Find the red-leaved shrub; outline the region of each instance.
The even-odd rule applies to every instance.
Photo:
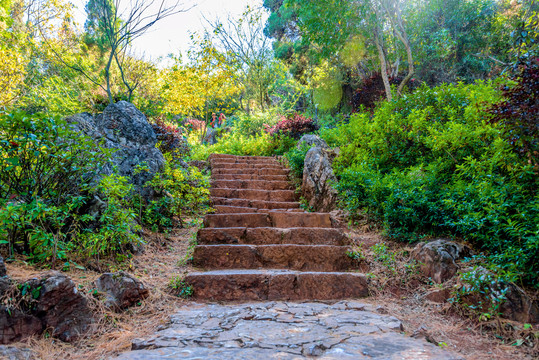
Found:
[[[277,135],[281,134],[289,136],[298,139],[304,134],[312,132],[318,129],[316,122],[312,119],[305,116],[301,114],[296,113],[288,116],[283,116],[281,120],[275,125],[271,127],[266,125],[266,130],[269,134],[273,135]]]
[[[519,71],[515,78],[517,82],[516,86],[503,88],[503,93],[505,99],[491,108],[489,112],[493,115],[491,121],[497,123],[503,124],[506,138],[517,153],[518,153],[530,163],[536,166],[539,166],[539,58],[535,58],[527,63],[520,66]]]
[[[188,144],[186,140],[182,135],[182,129],[176,125],[167,123],[161,118],[157,118],[152,126],[153,129],[157,136],[158,141],[160,141],[159,149],[164,153],[171,152],[175,152],[176,155],[183,156],[190,154],[190,149]]]

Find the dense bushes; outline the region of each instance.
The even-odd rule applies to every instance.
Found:
[[[135,191],[127,178],[114,174],[98,176],[102,167],[106,165],[111,154],[108,150],[103,149],[91,139],[73,131],[64,120],[40,115],[12,114],[0,113],[0,251],[11,256],[15,253],[26,255],[31,260],[54,267],[58,259],[63,261],[79,257],[87,260],[108,258],[122,260],[143,241],[139,238],[140,223],[161,230],[173,226],[173,219],[181,220],[182,216],[205,210],[207,206],[209,184],[207,178],[194,168],[184,169],[172,152],[167,154],[167,163],[163,172],[158,174],[145,185],[153,188],[154,200],[146,201]],[[141,165],[135,172],[146,170]]]
[[[262,133],[252,136],[245,136],[238,132],[234,131],[233,133],[226,133],[221,136],[218,143],[213,145],[202,145],[198,144],[193,147],[191,158],[194,160],[206,160],[210,154],[215,153],[237,155],[266,156],[282,155],[296,144],[296,140],[287,136],[272,136],[266,133]]]
[[[38,115],[30,116],[23,113],[0,113],[0,224],[0,243],[8,245],[10,254],[14,251],[23,252],[39,260],[50,258],[64,258],[67,247],[65,240],[70,238],[79,231],[82,222],[89,219],[80,218],[77,213],[87,201],[86,193],[94,175],[105,162],[106,153],[90,139],[71,132],[66,122],[58,118],[52,118]]]
[[[488,108],[501,100],[496,84],[478,82],[474,85],[445,85],[431,89],[423,87],[413,94],[404,96],[398,101],[381,103],[372,115],[363,113],[352,116],[350,123],[320,133],[333,146],[340,145],[342,152],[334,164],[340,180],[338,186],[343,204],[354,214],[364,210],[373,218],[383,223],[388,236],[405,241],[413,241],[426,237],[444,235],[462,237],[486,251],[507,271],[531,284],[538,284],[539,264],[536,260],[539,255],[539,182],[536,169],[524,158],[518,156],[504,139],[502,126],[489,122]]]

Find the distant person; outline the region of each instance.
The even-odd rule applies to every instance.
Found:
[[[219,117],[218,126],[221,127],[224,125],[222,124],[226,124],[226,117],[222,112]]]
[[[216,113],[212,113],[212,118],[210,124],[211,128],[216,128],[214,127],[218,126],[218,121]]]

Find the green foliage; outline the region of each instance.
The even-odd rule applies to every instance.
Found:
[[[216,145],[204,145],[194,144],[191,159],[196,160],[206,160],[210,154],[215,153],[237,155],[266,156],[282,155],[295,145],[295,140],[285,136],[272,136],[264,132],[258,134],[253,136],[247,136],[237,132],[223,134]]]
[[[3,225],[0,230],[1,242],[9,245],[11,253],[15,251],[26,254],[38,261],[63,259],[68,246],[67,242],[78,230],[81,221],[88,220],[77,216],[78,210],[88,201],[85,194],[94,173],[103,165],[108,152],[100,148],[89,138],[73,132],[64,120],[38,115],[30,116],[22,112],[12,113],[0,113],[0,205],[0,219]]]
[[[270,109],[270,110],[255,112],[249,115],[242,113],[236,113],[233,125],[234,127],[234,132],[241,134],[246,135],[254,136],[264,131],[268,127],[275,125],[280,119],[280,115],[274,109]]]
[[[209,181],[208,177],[204,175],[195,167],[184,168],[173,161],[172,155],[168,155],[164,170],[156,174],[153,179],[146,184],[159,194],[158,199],[144,205],[141,216],[142,223],[156,231],[157,230],[161,231],[174,226],[173,218],[177,218],[181,226],[183,226],[183,217],[205,212],[208,208],[209,198]]]
[[[142,239],[136,233],[142,229],[136,222],[136,212],[130,207],[129,197],[132,191],[132,185],[128,183],[128,179],[115,174],[111,174],[102,178],[93,190],[96,194],[104,199],[106,204],[95,224],[96,229],[93,231],[87,230],[80,234],[77,245],[78,249],[81,254],[99,259],[105,256],[116,255],[118,260],[122,260],[121,254],[126,254],[130,247],[137,246],[143,243]]]
[[[308,145],[303,141],[300,145],[299,149],[296,147],[291,148],[284,156],[288,161],[292,173],[296,178],[301,179],[303,178],[304,163],[307,152],[313,147]]]
[[[349,123],[333,129],[322,131],[321,135],[331,144],[341,146],[341,153],[333,165],[340,180],[337,185],[343,205],[354,214],[365,211],[370,218],[382,223],[388,236],[403,241],[414,241],[422,238],[443,235],[455,235],[466,239],[489,253],[492,260],[530,284],[537,284],[538,265],[534,260],[539,254],[539,183],[536,169],[514,153],[508,143],[503,140],[503,128],[489,122],[488,107],[501,99],[496,84],[479,82],[473,85],[445,85],[430,89],[425,87],[394,102],[384,102],[371,115],[363,113],[353,115]]]
[[[193,294],[193,286],[189,285],[185,280],[183,276],[178,275],[171,278],[169,282],[168,286],[176,296],[186,299],[192,296]]]

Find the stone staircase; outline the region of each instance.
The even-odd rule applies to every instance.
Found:
[[[193,286],[193,296],[195,300],[214,301],[304,300],[330,300],[366,297],[368,293],[365,275],[350,271],[355,269],[355,263],[345,254],[349,250],[346,237],[341,230],[333,227],[329,213],[306,213],[301,210],[294,191],[288,180],[288,173],[275,158],[267,157],[254,157],[214,154],[209,157],[212,173],[212,186],[210,193],[216,214],[206,215],[203,228],[197,234],[198,244],[195,248],[193,256],[194,265],[204,270],[187,274],[186,282]]]

